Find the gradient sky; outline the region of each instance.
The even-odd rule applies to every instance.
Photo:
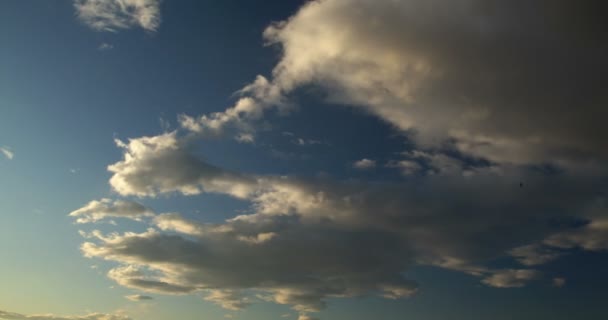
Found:
[[[265,1],[199,0],[5,0],[0,5],[0,320],[272,319],[325,320],[402,319],[605,319],[608,291],[608,151],[605,141],[607,55],[605,1],[373,0]]]

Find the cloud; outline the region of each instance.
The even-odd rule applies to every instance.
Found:
[[[564,287],[566,283],[566,279],[561,277],[557,277],[553,279],[553,286],[559,288]]]
[[[405,133],[422,148],[437,147],[449,144],[460,152],[500,164],[536,164],[547,163],[567,167],[601,167],[608,155],[604,147],[602,115],[607,97],[598,80],[607,71],[600,62],[606,45],[594,24],[606,24],[596,15],[598,2],[575,3],[570,1],[530,1],[523,7],[498,1],[459,0],[447,4],[442,1],[414,1],[325,0],[308,2],[293,17],[266,28],[265,40],[282,48],[282,56],[270,80],[261,76],[241,91],[244,96],[232,107],[223,112],[197,117],[182,117],[182,127],[198,132],[218,133],[231,126],[252,132],[251,122],[261,118],[264,111],[276,106],[284,106],[288,94],[303,86],[312,85],[323,88],[329,101],[364,109]],[[536,13],[541,10],[550,23],[540,24]]]
[[[569,230],[564,232],[555,234],[547,238],[544,243],[551,246],[566,249],[579,247],[586,250],[595,251],[599,251],[608,250],[608,219],[603,219],[599,219],[593,220],[584,226],[573,230]]]
[[[395,168],[399,169],[404,176],[414,174],[418,172],[422,169],[421,165],[417,162],[408,160],[401,160],[397,161],[392,161],[387,164],[387,167],[391,168]]]
[[[554,249],[545,247],[540,245],[527,245],[525,246],[519,247],[509,251],[509,254],[516,258],[521,264],[528,266],[540,265],[554,260],[560,257],[563,253],[559,252]]]
[[[147,274],[139,267],[132,265],[128,265],[111,269],[108,273],[108,277],[122,286],[147,292],[164,294],[179,295],[187,294],[196,291],[197,288],[186,284],[182,285],[176,284],[169,279],[160,278]],[[89,243],[85,243],[82,248],[86,255],[90,256],[99,255],[103,255],[103,249],[98,249]],[[110,239],[111,243],[116,243],[120,238],[116,236]],[[134,240],[133,238],[141,235],[129,234],[129,240]],[[106,258],[112,259],[111,255]]]
[[[255,81],[242,89],[238,92],[241,96],[235,104],[224,111],[195,117],[186,115],[180,115],[178,121],[182,129],[188,130],[204,137],[223,135],[232,130],[239,131],[237,137],[242,136],[253,138],[255,131],[254,123],[262,118],[265,111],[278,108],[280,112],[284,113],[292,108],[291,104],[286,100],[283,89],[270,82],[263,76],[258,76]]]
[[[131,301],[137,302],[138,301],[142,301],[151,300],[155,299],[153,297],[144,295],[137,294],[135,295],[131,295],[125,296],[125,298]]]
[[[191,139],[178,137],[176,130],[158,136],[130,139],[128,143],[116,140],[116,144],[124,150],[124,159],[108,167],[109,171],[113,173],[110,183],[114,190],[122,195],[152,196],[163,193],[177,192],[188,195],[200,194],[204,191],[227,193],[240,197],[245,197],[250,191],[252,181],[239,174],[232,173],[209,164],[197,158],[191,154]]]
[[[131,318],[124,315],[114,314],[92,313],[87,315],[81,316],[58,316],[49,314],[35,315],[28,315],[16,313],[0,310],[0,319],[11,320],[130,320]]]
[[[111,50],[115,47],[111,44],[107,43],[103,42],[105,43],[101,43],[98,47],[98,50],[103,51]]]
[[[493,287],[502,288],[517,288],[525,286],[526,283],[539,277],[540,277],[540,273],[538,271],[525,269],[519,269],[515,270],[506,270],[497,272],[486,278],[482,280],[483,283]]]
[[[123,151],[122,159],[108,167],[112,189],[122,196],[155,197],[164,194],[197,195],[208,191],[248,202],[251,210],[216,224],[190,220],[177,213],[141,216],[131,213],[150,229],[140,233],[82,233],[88,239],[80,248],[86,257],[112,261],[118,265],[107,276],[122,286],[146,292],[180,295],[205,293],[208,300],[233,310],[249,305],[248,294],[254,292],[268,301],[291,306],[303,318],[326,307],[330,299],[375,295],[389,299],[410,298],[420,286],[403,276],[411,266],[429,265],[477,276],[483,284],[498,288],[522,287],[541,276],[539,271],[519,267],[548,263],[569,249],[608,250],[608,230],[605,218],[604,172],[601,164],[608,155],[602,137],[605,96],[597,81],[604,70],[594,53],[606,46],[602,39],[585,25],[571,25],[571,15],[592,8],[570,2],[527,1],[526,10],[500,1],[414,1],[324,0],[307,2],[295,15],[266,29],[265,38],[282,49],[282,56],[270,80],[260,76],[241,91],[237,103],[222,112],[196,116],[181,115],[176,131],[115,142]],[[289,111],[289,93],[309,84],[324,89],[328,100],[361,109],[386,121],[414,143],[413,148],[387,163],[408,177],[390,183],[237,173],[215,165],[195,153],[197,139],[230,134],[242,142],[255,142],[256,125],[269,110]],[[99,210],[87,209],[80,216],[92,223],[109,215],[95,215]],[[536,11],[547,6],[556,10],[543,11],[551,23],[538,23]],[[375,160],[363,159],[353,165],[365,169],[376,165]],[[506,257],[517,266],[491,267]]]
[[[95,200],[90,202],[85,206],[70,213],[69,216],[78,218],[75,221],[80,224],[96,222],[109,218],[125,218],[135,220],[141,220],[141,218],[153,216],[154,214],[151,210],[136,202],[120,200],[113,200],[105,198],[98,201]]]
[[[298,145],[301,146],[320,145],[325,144],[327,144],[321,141],[312,139],[307,139],[299,138],[293,141],[293,143]]]
[[[591,251],[604,251],[608,250],[608,220],[605,213],[608,212],[608,199],[604,196],[598,196],[596,195],[588,205],[579,212],[578,219],[574,221],[573,227],[561,232],[555,233],[543,240],[543,245],[555,247],[561,249],[567,249],[578,248]]]
[[[7,159],[12,160],[14,157],[14,153],[9,149],[11,148],[5,147],[0,147],[0,153],[2,153]]]
[[[551,177],[535,171],[518,167],[503,167],[499,170],[474,170],[464,176],[461,171],[443,169],[415,179],[372,184],[359,181],[338,181],[327,178],[307,178],[283,176],[265,176],[230,173],[197,157],[187,143],[188,137],[180,137],[174,132],[117,143],[125,152],[123,160],[109,167],[115,173],[110,182],[119,193],[151,197],[166,192],[197,193],[207,189],[250,202],[252,212],[229,219],[222,223],[203,223],[187,219],[176,213],[142,217],[141,221],[151,226],[147,232],[104,235],[97,231],[85,235],[89,240],[80,247],[85,256],[117,262],[120,266],[111,270],[107,275],[122,286],[146,292],[169,294],[189,294],[207,291],[209,300],[232,309],[244,307],[249,303],[244,292],[251,290],[264,293],[275,303],[291,305],[300,314],[322,310],[328,298],[343,298],[374,294],[390,299],[406,298],[418,291],[418,285],[403,277],[403,272],[414,265],[431,265],[466,273],[481,278],[484,284],[499,288],[520,287],[539,276],[538,271],[523,269],[495,269],[484,266],[488,261],[513,256],[526,265],[540,264],[557,257],[549,248],[530,245],[544,242],[556,235],[580,231],[578,227],[556,224],[555,220],[589,208],[589,196],[597,187],[593,180],[564,174]],[[425,166],[453,168],[445,158],[426,156],[419,159]],[[518,185],[524,175],[527,182],[525,191]],[[96,210],[84,210],[89,215]],[[470,195],[484,195],[472,199]]]
[[[207,301],[209,301],[219,305],[225,309],[234,311],[241,310],[245,308],[250,305],[248,298],[244,297],[238,292],[231,290],[210,290],[209,294],[204,298]]]
[[[365,158],[354,162],[353,167],[354,168],[364,170],[370,169],[376,167],[376,161]]]
[[[596,54],[607,48],[593,23],[606,24],[594,12],[602,12],[594,7],[600,2],[575,3],[570,1],[530,1],[523,7],[497,1],[461,0],[447,4],[440,0],[418,1],[321,0],[308,2],[289,19],[269,26],[263,34],[267,42],[282,48],[282,55],[269,80],[261,75],[240,91],[241,97],[234,105],[222,112],[198,116],[181,115],[179,122],[182,128],[206,136],[220,135],[234,129],[250,139],[255,132],[255,123],[269,109],[290,110],[288,95],[299,88],[311,85],[322,89],[328,101],[362,109],[384,120],[403,133],[421,150],[449,147],[465,155],[498,164],[533,165],[549,163],[556,166],[576,170],[604,170],[608,154],[603,145],[603,123],[597,115],[605,114],[604,105],[608,97],[597,83],[606,70],[597,67],[603,56]],[[538,24],[536,14],[521,14],[541,11],[551,23]],[[578,105],[575,112],[571,107],[572,103]]]
[[[119,29],[129,29],[133,27],[140,27],[148,31],[156,31],[160,24],[160,0],[74,0],[74,4],[78,18],[90,27],[99,31],[116,31]]]

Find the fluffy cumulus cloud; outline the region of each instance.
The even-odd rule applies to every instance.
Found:
[[[275,69],[270,87],[276,86],[284,93],[304,84],[315,84],[327,89],[328,98],[333,101],[361,107],[412,135],[420,145],[433,146],[448,142],[463,152],[501,163],[532,163],[553,162],[565,164],[605,160],[608,155],[603,147],[602,118],[608,98],[598,81],[607,70],[601,61],[608,48],[601,35],[605,21],[597,12],[598,1],[575,3],[568,1],[530,1],[522,6],[496,1],[461,0],[457,1],[414,1],[326,0],[309,2],[293,17],[268,28],[265,33],[266,39],[283,47],[283,57]]]
[[[128,29],[134,27],[140,27],[148,31],[156,31],[160,24],[160,4],[161,0],[74,0],[74,4],[78,18],[90,27],[96,30],[103,31],[115,31],[119,29]]]
[[[32,315],[28,315],[16,313],[0,310],[0,319],[11,320],[131,320],[131,318],[125,315],[111,314],[94,313],[82,316],[60,316],[49,314]]]
[[[82,234],[87,238],[81,249],[85,256],[117,263],[107,276],[123,286],[144,292],[180,295],[193,294],[231,310],[239,310],[258,300],[290,305],[302,319],[311,319],[309,314],[325,308],[329,299],[374,295],[390,299],[406,298],[425,288],[402,275],[412,266],[429,265],[470,274],[486,285],[498,288],[517,288],[544,277],[534,266],[550,263],[574,248],[599,251],[608,249],[608,233],[605,172],[602,166],[608,155],[601,136],[607,98],[596,81],[606,70],[605,64],[598,63],[607,49],[595,27],[606,23],[592,6],[600,2],[530,1],[520,5],[502,1],[420,1],[322,0],[307,2],[293,17],[268,27],[264,36],[282,49],[282,56],[270,80],[260,77],[243,89],[238,103],[220,113],[179,117],[179,130],[116,142],[124,157],[108,167],[111,187],[121,196],[154,197],[164,194],[196,195],[208,191],[248,202],[251,210],[221,222],[207,223],[174,213],[154,214],[135,203],[106,200],[95,201],[70,214],[85,224],[115,217],[127,217],[145,224],[147,231],[104,234],[100,230]],[[257,121],[271,108],[290,109],[289,92],[309,84],[325,89],[328,100],[362,109],[382,119],[413,141],[413,148],[385,165],[403,173],[403,179],[390,182],[246,174],[223,169],[197,155],[195,142],[202,137],[234,134],[240,142],[254,142]],[[377,165],[373,160],[363,159],[352,165],[363,170]],[[511,264],[495,268],[497,260]]]
[[[199,159],[189,152],[191,147],[190,139],[178,137],[178,132],[174,131],[157,136],[131,139],[126,143],[116,139],[116,144],[124,150],[124,160],[107,167],[113,174],[110,183],[116,192],[122,195],[151,196],[161,193],[177,192],[188,195],[198,194],[204,191],[229,193],[236,196],[245,197],[250,191],[251,181],[243,176],[218,168]]]
[[[600,166],[608,157],[604,144],[603,125],[608,99],[599,80],[608,71],[602,60],[608,48],[601,35],[607,23],[600,15],[602,3],[598,1],[529,1],[520,6],[502,1],[460,0],[447,2],[438,0],[424,1],[319,0],[307,2],[293,17],[269,27],[264,34],[267,41],[280,47],[283,53],[271,80],[261,77],[241,91],[245,96],[224,112],[196,117],[182,116],[181,126],[194,131],[216,133],[235,126],[251,132],[250,122],[261,117],[270,106],[285,105],[285,95],[299,87],[312,84],[326,89],[327,100],[362,108],[406,133],[422,147],[432,148],[449,144],[461,152],[497,163],[524,164],[550,163],[567,167],[584,165],[589,168]]]
[[[560,255],[559,251],[578,245],[592,249],[580,234],[596,239],[603,225],[594,218],[603,209],[603,202],[588,198],[599,185],[591,178],[564,174],[552,176],[521,167],[475,168],[464,175],[442,156],[416,156],[422,167],[439,168],[419,177],[402,181],[371,184],[359,181],[339,181],[326,178],[300,178],[284,176],[266,176],[231,173],[203,161],[194,154],[187,137],[179,137],[175,132],[117,143],[125,150],[124,159],[109,167],[114,174],[110,181],[118,192],[127,195],[153,196],[166,192],[198,193],[206,190],[249,201],[252,213],[236,216],[221,223],[205,223],[188,219],[177,213],[143,215],[140,205],[105,202],[101,207],[94,201],[72,215],[89,223],[116,216],[107,213],[109,207],[122,216],[134,217],[147,224],[149,229],[141,233],[128,232],[105,235],[97,231],[84,235],[88,240],[81,246],[85,256],[117,262],[119,266],[109,271],[108,276],[122,286],[146,292],[181,295],[199,293],[207,300],[231,310],[238,310],[252,304],[251,291],[259,292],[268,301],[291,306],[302,315],[324,309],[329,298],[343,298],[374,294],[390,299],[406,298],[416,293],[418,285],[401,274],[414,265],[432,265],[477,276],[486,285],[501,288],[520,287],[541,277],[540,272],[530,269],[500,269],[485,267],[492,260],[512,256],[516,265],[532,266],[549,262]],[[571,216],[588,221],[579,225],[570,223]],[[524,175],[527,180],[525,189],[518,185]],[[134,210],[131,215],[122,210]]]
[[[364,158],[353,163],[353,167],[356,169],[365,170],[371,169],[375,167],[376,167],[376,162],[377,161],[365,158]]]

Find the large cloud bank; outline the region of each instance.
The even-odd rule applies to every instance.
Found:
[[[598,81],[608,70],[603,60],[608,48],[600,36],[605,24],[597,8],[599,1],[528,1],[524,3],[497,1],[415,1],[328,0],[307,2],[295,15],[266,29],[265,38],[282,49],[282,56],[270,79],[259,77],[241,91],[243,97],[225,112],[196,116],[180,116],[181,129],[156,136],[117,141],[125,158],[109,166],[111,187],[121,196],[154,197],[165,194],[196,195],[207,191],[250,202],[252,211],[215,224],[190,220],[177,213],[155,213],[139,204],[105,200],[93,202],[71,214],[84,224],[114,217],[130,218],[147,224],[147,232],[104,235],[97,231],[83,233],[88,240],[81,246],[85,256],[118,262],[107,275],[121,285],[147,292],[171,294],[203,294],[205,299],[235,311],[259,300],[291,305],[303,318],[326,307],[327,299],[375,294],[390,299],[407,298],[419,290],[419,285],[403,277],[403,272],[414,265],[432,265],[477,276],[483,284],[499,288],[521,287],[544,276],[533,268],[568,254],[569,249],[608,250],[608,227],[604,164],[608,155],[601,135],[607,98]],[[363,109],[384,120],[416,144],[390,165],[408,177],[400,182],[335,181],[331,179],[247,174],[234,172],[209,163],[195,155],[193,140],[230,132],[253,139],[257,122],[269,108],[289,108],[289,93],[306,84],[322,87],[328,100]],[[511,256],[513,265],[507,268],[489,268],[493,260]],[[539,164],[553,167],[550,173],[538,169]],[[372,168],[372,159],[360,168]],[[481,160],[470,163],[462,158]]]

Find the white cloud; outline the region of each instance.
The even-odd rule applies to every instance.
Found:
[[[608,219],[604,218],[598,218],[592,220],[585,226],[572,230],[570,230],[555,234],[547,238],[544,243],[551,246],[566,249],[579,247],[586,250],[595,251],[603,251],[608,250]]]
[[[299,138],[293,141],[293,142],[298,145],[302,146],[319,145],[326,144],[323,142],[318,140],[310,139]]]
[[[202,136],[216,136],[224,134],[230,129],[240,131],[239,136],[254,137],[255,129],[253,123],[262,118],[264,111],[271,108],[277,108],[284,113],[292,107],[286,100],[283,92],[281,88],[271,83],[263,76],[258,76],[255,81],[239,91],[242,96],[233,106],[228,108],[224,111],[196,117],[185,115],[180,115],[179,120],[180,126],[184,129],[194,132]]]
[[[129,295],[125,296],[125,298],[131,301],[137,302],[140,301],[153,300],[153,297],[144,295],[137,294],[135,295]]]
[[[550,248],[545,247],[540,245],[528,245],[516,248],[509,251],[509,254],[516,258],[521,264],[528,266],[540,265],[554,260],[560,257],[563,253]]]
[[[240,197],[246,197],[256,182],[238,174],[232,173],[209,164],[193,156],[190,152],[190,140],[178,136],[175,130],[158,136],[130,139],[128,144],[116,139],[116,144],[124,150],[124,159],[108,167],[109,171],[113,173],[110,183],[114,190],[122,195],[151,196],[163,193],[177,192],[188,195],[200,194],[204,191],[226,193]]]
[[[150,196],[196,186],[201,188],[216,184],[215,175],[223,178],[221,187],[214,187],[212,191],[250,201],[252,213],[231,218],[223,223],[207,224],[189,220],[176,213],[158,215],[146,221],[162,231],[151,229],[146,232],[104,235],[98,232],[82,235],[91,240],[82,245],[84,256],[114,261],[122,265],[108,272],[109,277],[125,287],[153,293],[186,294],[211,290],[259,291],[268,295],[275,303],[291,305],[298,313],[315,312],[325,307],[327,298],[342,298],[374,293],[389,299],[404,298],[416,293],[417,285],[402,277],[402,273],[414,264],[432,265],[481,277],[484,284],[500,288],[519,287],[536,278],[539,274],[534,270],[489,269],[483,263],[511,254],[525,264],[535,264],[551,260],[548,252],[521,245],[540,242],[563,230],[547,228],[547,221],[587,206],[589,191],[596,187],[574,177],[563,176],[551,180],[516,167],[504,167],[500,173],[489,170],[466,176],[448,169],[425,177],[423,181],[413,180],[391,183],[340,182],[325,178],[307,179],[291,177],[255,176],[232,173],[225,178],[225,170],[199,160],[173,132],[155,137],[146,137],[118,143],[125,151],[124,159],[111,167],[116,175],[123,175],[119,189],[112,180],[113,186],[122,193]],[[524,173],[528,176],[525,193],[517,185]],[[218,303],[225,294],[213,293],[213,301]],[[227,307],[237,302],[226,297]],[[234,193],[235,188],[247,191]]]
[[[284,53],[270,80],[260,77],[244,89],[235,105],[215,114],[179,117],[180,130],[115,143],[123,150],[123,159],[109,166],[111,187],[122,196],[154,197],[169,193],[195,195],[205,192],[225,194],[251,203],[250,212],[213,225],[189,220],[174,212],[141,221],[152,225],[147,232],[104,235],[98,231],[82,234],[89,240],[80,247],[85,256],[118,263],[107,275],[122,286],[147,292],[170,294],[208,293],[207,299],[233,310],[248,305],[247,292],[253,291],[276,303],[290,305],[303,319],[325,307],[328,300],[375,294],[388,299],[406,298],[417,292],[418,285],[403,277],[403,272],[414,265],[431,265],[480,277],[485,285],[500,288],[521,287],[541,276],[538,271],[527,269],[493,269],[485,265],[497,258],[512,257],[527,266],[545,263],[557,258],[560,249],[579,247],[589,250],[608,249],[607,224],[601,215],[585,213],[602,183],[594,175],[581,175],[569,165],[598,161],[607,156],[601,137],[602,91],[582,76],[597,66],[553,55],[564,47],[577,56],[584,56],[588,49],[567,37],[555,43],[521,32],[549,27],[520,16],[518,10],[496,10],[490,3],[485,14],[478,1],[412,1],[326,0],[309,2],[289,20],[268,27],[265,39],[282,47]],[[335,181],[331,179],[239,174],[216,166],[195,155],[194,139],[231,133],[244,142],[254,142],[257,123],[269,108],[289,109],[286,96],[296,88],[312,83],[327,90],[328,100],[363,108],[399,129],[416,143],[416,148],[388,164],[411,176],[396,182]],[[587,94],[583,100],[570,84],[559,81],[560,70],[569,70]],[[526,165],[549,162],[570,169],[549,176]],[[564,217],[588,221],[584,226],[555,223]],[[355,167],[372,168],[375,160],[363,159]],[[559,22],[568,20],[568,12],[551,12]],[[95,210],[87,210],[85,223],[97,221]],[[580,108],[573,110],[568,102],[581,100]],[[530,45],[544,49],[542,60]]]
[[[144,217],[149,217],[154,216],[153,212],[139,203],[121,200],[113,200],[104,198],[98,201],[96,200],[90,202],[85,206],[70,213],[69,216],[77,218],[76,222],[80,224],[86,223],[97,222],[109,218],[126,218],[134,220],[139,220]]]
[[[409,175],[414,174],[418,172],[422,169],[421,165],[417,162],[409,160],[401,160],[397,161],[392,161],[387,164],[387,167],[392,168],[396,168],[400,170],[402,174],[406,176]]]
[[[464,175],[464,162],[442,154],[418,152],[402,155],[433,169],[418,178],[395,182],[336,181],[325,177],[311,179],[291,177],[249,175],[231,172],[208,163],[194,154],[190,136],[181,136],[175,131],[155,136],[116,142],[124,151],[123,159],[108,167],[113,174],[110,183],[117,192],[124,195],[151,196],[174,192],[191,195],[206,191],[229,195],[251,203],[251,213],[234,217],[222,223],[206,224],[186,219],[176,213],[163,214],[144,220],[139,207],[119,206],[107,200],[100,209],[95,201],[71,215],[94,222],[109,216],[106,211],[120,212],[120,216],[133,216],[156,228],[145,232],[104,235],[98,231],[82,234],[89,240],[81,246],[85,256],[118,262],[120,266],[111,270],[107,275],[122,286],[146,292],[170,294],[189,294],[211,290],[257,291],[267,295],[275,303],[291,305],[299,313],[318,311],[326,306],[326,299],[351,297],[374,293],[386,298],[405,298],[417,292],[417,285],[401,276],[412,265],[432,265],[481,277],[484,284],[501,288],[522,286],[539,275],[533,270],[493,269],[483,266],[487,261],[511,255],[527,265],[541,264],[555,258],[553,249],[532,244],[544,243],[550,247],[572,247],[562,242],[548,242],[556,236],[581,232],[580,228],[549,227],[548,221],[585,210],[595,200],[589,197],[597,187],[593,180],[565,174],[549,178],[543,174],[520,167],[503,166],[499,171],[475,169],[475,174]],[[526,180],[525,192],[518,186],[523,176]],[[590,229],[603,230],[599,221]],[[224,295],[215,292],[214,302]],[[598,215],[602,207],[598,205],[593,214]],[[227,305],[236,302],[226,298]]]
[[[104,42],[105,43],[101,43],[98,47],[98,50],[102,51],[106,51],[111,50],[115,47],[112,44]]]
[[[182,127],[198,132],[219,133],[231,126],[252,133],[251,122],[261,118],[264,111],[274,106],[286,106],[285,96],[297,88],[311,84],[324,88],[330,101],[359,107],[395,126],[424,148],[450,145],[464,154],[503,164],[535,164],[548,162],[565,167],[602,165],[608,157],[601,138],[603,123],[596,115],[605,113],[602,103],[606,98],[604,91],[596,85],[596,79],[608,70],[600,68],[592,53],[606,46],[602,41],[586,42],[572,34],[556,32],[555,25],[572,23],[571,14],[582,4],[570,3],[549,12],[555,24],[538,24],[533,15],[523,17],[515,7],[494,2],[468,0],[445,2],[439,0],[415,1],[324,0],[307,2],[293,17],[268,27],[264,34],[267,41],[282,48],[283,54],[270,80],[260,76],[242,91],[244,97],[226,111],[198,117],[182,117]],[[543,34],[560,34],[560,41],[551,41]],[[579,101],[577,110],[573,115],[570,101]],[[597,32],[589,29],[587,35],[600,39]],[[582,85],[576,88],[570,85],[572,78]],[[572,55],[564,56],[554,54],[566,50]],[[527,9],[533,10],[538,4],[534,1]],[[543,50],[528,50],[532,45]]]
[[[538,271],[526,269],[515,269],[511,270],[504,270],[497,272],[486,278],[482,280],[483,283],[490,286],[500,288],[517,288],[525,286],[529,281],[537,279],[540,277],[540,273]]]
[[[241,310],[245,308],[250,305],[249,299],[247,297],[243,297],[239,292],[232,290],[210,290],[204,299],[219,305],[224,309],[236,311]]]
[[[161,0],[74,0],[74,4],[78,18],[90,27],[96,30],[103,31],[115,31],[119,29],[128,29],[137,26],[149,31],[156,31],[160,24],[160,4]]]
[[[353,166],[354,168],[363,170],[370,169],[376,167],[376,162],[377,161],[365,158],[354,162]]]
[[[131,318],[125,315],[115,314],[92,313],[90,314],[79,316],[59,316],[50,314],[28,315],[16,313],[0,310],[0,319],[13,320],[131,320]]]
[[[555,32],[552,24],[538,24],[533,17],[525,17],[508,5],[503,8],[494,1],[459,0],[447,4],[440,0],[416,1],[323,0],[307,2],[293,17],[267,27],[264,36],[269,44],[280,46],[283,54],[270,79],[260,76],[252,83],[239,91],[242,96],[231,108],[208,115],[179,117],[181,127],[201,135],[219,135],[232,130],[240,132],[237,137],[253,138],[256,122],[271,108],[290,110],[288,95],[298,88],[311,84],[324,89],[328,100],[360,108],[382,119],[404,133],[424,150],[448,146],[469,157],[484,159],[494,163],[523,165],[549,163],[570,169],[589,170],[606,169],[603,164],[608,157],[601,138],[603,123],[596,115],[605,112],[600,101],[606,100],[605,92],[597,87],[595,79],[606,70],[599,70],[589,57],[605,44],[601,41],[587,43],[570,34],[560,33],[561,41],[554,42],[538,35]],[[568,24],[580,4],[572,3],[550,11],[552,22]],[[570,105],[573,100],[583,101],[573,116]],[[569,81],[557,79],[573,79],[584,85],[574,88]],[[556,56],[554,52],[563,52],[566,47],[572,56]],[[527,50],[531,46],[537,46],[544,50]],[[530,3],[530,11],[538,4]],[[514,25],[515,16],[521,22]]]
[[[2,153],[7,159],[12,160],[14,157],[14,153],[9,149],[11,148],[5,147],[0,147],[0,153]]]
[[[166,274],[162,277],[157,277],[153,274],[148,274],[139,267],[134,265],[127,265],[112,269],[108,273],[108,277],[124,287],[136,289],[147,292],[163,294],[180,295],[196,292],[197,288],[186,284],[179,284],[169,278],[171,274]],[[83,251],[88,255],[103,255],[102,251],[96,251],[94,247],[89,243],[83,244]],[[127,234],[128,240],[133,240],[139,237],[144,237],[153,233],[149,232],[143,235]],[[111,243],[116,243],[123,239],[118,236],[116,236],[111,239],[105,239]],[[107,258],[112,259],[110,254]]]

